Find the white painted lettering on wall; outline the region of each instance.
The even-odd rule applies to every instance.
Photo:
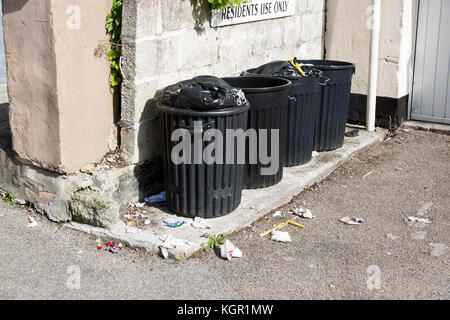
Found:
[[[237,6],[233,7],[229,6],[225,9],[221,10],[212,10],[211,25],[213,27],[218,27],[249,22],[285,17],[294,15],[296,2],[295,0],[249,0],[249,2],[243,3],[241,7]]]

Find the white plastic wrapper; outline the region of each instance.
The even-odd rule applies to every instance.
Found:
[[[290,236],[289,233],[285,232],[277,231],[273,231],[272,233],[271,240],[278,242],[287,243],[291,243],[292,241]]]
[[[226,240],[225,244],[224,244],[220,247],[221,253],[221,257],[225,259],[231,260],[233,258],[242,258],[243,254],[241,250],[236,247],[228,240]]]
[[[359,218],[355,218],[345,217],[340,220],[340,221],[348,225],[362,225],[363,223],[363,219]]]
[[[430,219],[426,219],[413,217],[409,217],[408,216],[407,221],[411,222],[415,222],[427,224],[431,224],[431,220]]]

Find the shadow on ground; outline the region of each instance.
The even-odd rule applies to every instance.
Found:
[[[8,152],[12,150],[11,127],[10,129],[9,120],[9,104],[7,103],[5,104],[0,104],[0,149],[2,149]]]

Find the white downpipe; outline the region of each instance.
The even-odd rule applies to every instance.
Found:
[[[379,49],[380,28],[381,20],[381,0],[373,0],[373,23],[371,33],[371,43],[370,58],[369,81],[368,103],[367,108],[367,117],[366,121],[367,125],[367,130],[370,132],[375,132],[376,112],[377,84],[378,80],[378,71]]]

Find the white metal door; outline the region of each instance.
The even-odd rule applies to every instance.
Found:
[[[450,124],[450,10],[450,0],[420,0],[419,6],[417,36],[414,78],[411,109],[411,119],[415,120]]]

